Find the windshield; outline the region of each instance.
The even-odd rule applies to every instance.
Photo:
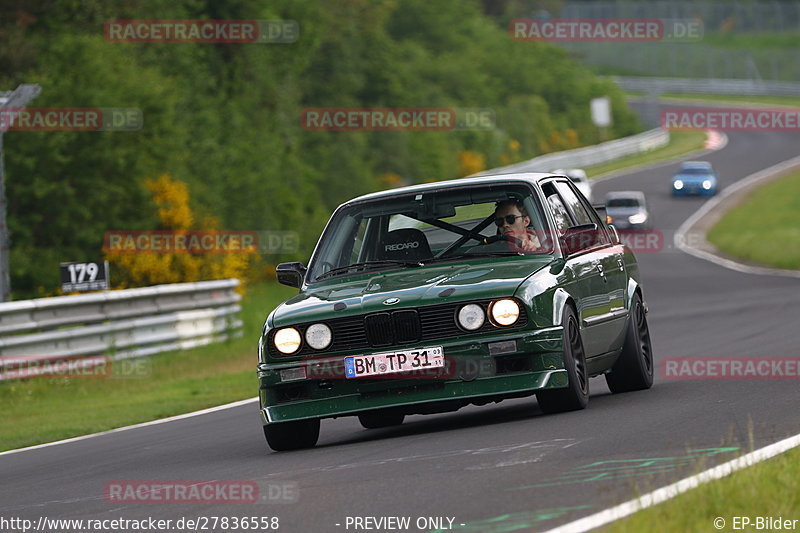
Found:
[[[634,198],[617,198],[613,199],[606,200],[606,207],[609,208],[632,207],[640,207],[640,203],[638,199]]]
[[[313,281],[369,270],[410,268],[467,257],[552,253],[552,249],[543,237],[546,227],[540,206],[528,186],[517,184],[496,184],[491,186],[465,187],[409,194],[357,203],[339,210],[330,221],[320,241],[309,269],[309,280]]]
[[[705,168],[692,167],[690,168],[685,168],[680,171],[681,174],[689,174],[706,175],[711,173],[711,169]]]

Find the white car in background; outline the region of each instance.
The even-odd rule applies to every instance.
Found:
[[[551,172],[554,174],[563,175],[568,177],[576,186],[591,204],[592,198],[592,187],[585,171],[581,169],[558,169]]]

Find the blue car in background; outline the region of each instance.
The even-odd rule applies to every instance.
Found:
[[[673,176],[672,183],[672,196],[678,196],[693,195],[712,196],[716,194],[717,190],[717,176],[709,162],[701,161],[687,161],[681,164],[680,170]]]

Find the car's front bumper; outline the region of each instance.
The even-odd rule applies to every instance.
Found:
[[[454,364],[453,370],[438,378],[424,377],[385,379],[379,377],[348,379],[332,371],[320,375],[311,368],[330,368],[343,361],[345,355],[282,363],[259,364],[260,401],[262,419],[265,424],[313,418],[325,418],[349,415],[380,408],[396,408],[408,413],[452,410],[463,405],[521,395],[545,388],[562,388],[567,386],[567,375],[564,369],[561,326],[542,329],[481,336],[477,339],[454,339],[426,344],[443,346],[446,359]],[[280,371],[296,369],[303,365],[309,378],[283,382]],[[497,353],[499,346],[504,346],[504,353]]]
[[[680,189],[676,189],[673,185],[672,190],[672,196],[713,196],[716,192],[716,184],[709,189],[702,188],[702,184],[691,184],[686,184]]]

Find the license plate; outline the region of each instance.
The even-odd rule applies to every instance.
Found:
[[[441,368],[445,366],[443,347],[437,346],[410,350],[389,352],[369,355],[344,357],[346,378],[354,378],[414,371],[420,371],[435,368]]]

